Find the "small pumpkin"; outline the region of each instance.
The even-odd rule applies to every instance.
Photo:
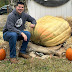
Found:
[[[71,61],[72,61],[72,49],[70,48],[69,47],[66,51],[66,58]]]
[[[1,48],[3,49],[0,49],[0,60],[4,60],[6,56],[6,54],[5,49]]]

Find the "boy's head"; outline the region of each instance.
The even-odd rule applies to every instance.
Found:
[[[20,15],[24,10],[24,3],[22,2],[17,2],[16,6],[16,10]]]

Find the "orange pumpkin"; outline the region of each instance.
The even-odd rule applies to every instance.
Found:
[[[71,61],[72,61],[72,49],[70,48],[68,48],[66,52],[66,58]]]
[[[6,53],[4,49],[0,49],[0,60],[4,60],[6,56]]]

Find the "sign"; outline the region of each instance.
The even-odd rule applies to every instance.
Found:
[[[49,7],[56,7],[64,4],[68,2],[70,0],[33,0],[36,2],[44,6]]]

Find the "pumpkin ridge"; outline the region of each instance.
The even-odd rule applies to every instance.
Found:
[[[54,46],[64,42],[65,39],[69,37],[70,36],[66,36],[66,37],[62,39],[56,43],[48,44],[49,43],[45,44],[47,43],[43,44],[46,46]]]
[[[47,28],[42,32],[41,37],[42,35],[47,29]],[[56,23],[52,26],[51,27],[58,25]],[[51,28],[49,26],[48,30],[49,32]],[[47,36],[51,34],[52,32],[51,33],[47,35]]]
[[[61,30],[61,27],[63,27],[63,25],[60,26],[60,28],[58,28],[58,29],[54,30],[54,32],[51,32],[50,34],[53,34],[53,36],[52,37],[45,40],[45,38],[48,38],[46,36],[48,36],[48,35],[46,35],[43,37],[41,39],[44,41],[45,40],[46,41],[46,40],[50,40],[61,34],[61,33],[59,33],[59,30]],[[67,30],[69,27],[67,26],[68,28],[63,28]],[[64,32],[63,30],[62,32]],[[58,34],[56,34],[57,32]],[[64,26],[65,27],[65,26]],[[45,37],[45,38],[44,37]]]
[[[58,36],[56,37],[53,40],[47,41],[48,44],[50,44],[51,43],[51,41],[53,41],[55,43],[61,40],[61,38],[59,38],[57,39]],[[67,29],[67,31],[63,32],[62,34],[61,33],[59,37],[64,33],[64,34],[66,34],[65,36],[62,36],[62,39],[67,36],[66,35],[69,37],[70,36],[70,33],[68,33],[69,35],[68,36],[66,32],[70,30],[70,28],[69,29]],[[54,41],[53,40],[54,40]],[[46,43],[46,42],[45,43]]]

